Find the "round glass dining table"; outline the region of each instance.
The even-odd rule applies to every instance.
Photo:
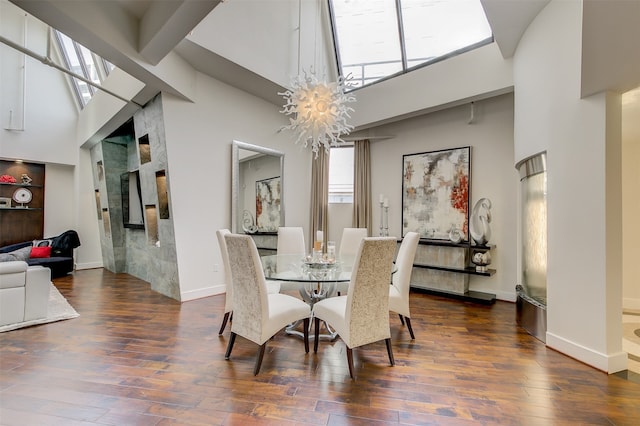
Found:
[[[338,283],[350,282],[356,256],[347,256],[339,257],[332,261],[324,259],[316,260],[298,254],[296,255],[269,255],[261,257],[262,266],[267,280],[273,280],[299,283],[299,292],[304,301],[312,307],[316,302],[336,295]],[[321,338],[335,339],[336,333],[325,323],[328,334],[321,334]],[[293,324],[284,330],[289,334],[303,335],[295,329],[297,324]],[[396,265],[392,264],[392,274],[397,270]]]

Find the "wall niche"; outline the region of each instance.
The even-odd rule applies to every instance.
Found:
[[[151,162],[151,150],[148,133],[138,138],[138,147],[140,159],[140,164],[145,164]]]
[[[0,246],[36,239],[44,238],[44,205],[45,165],[41,164],[18,161],[0,160],[0,175],[4,177],[0,182]]]
[[[170,219],[169,204],[167,186],[166,172],[164,170],[156,171],[156,184],[158,200],[159,216],[160,219]]]

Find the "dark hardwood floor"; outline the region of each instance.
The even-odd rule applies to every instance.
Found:
[[[350,381],[344,343],[321,341],[318,353],[305,354],[302,340],[279,332],[269,343],[259,376],[252,375],[257,346],[238,337],[230,361],[223,359],[230,331],[219,337],[217,333],[223,315],[224,295],[215,296],[181,304],[151,291],[148,284],[129,276],[96,269],[77,272],[53,282],[80,314],[78,318],[0,334],[0,425],[160,425],[183,424],[221,425],[242,424],[276,425],[299,424],[338,425],[412,424],[497,425],[640,425],[640,384],[598,371],[546,347],[515,324],[515,304],[499,302],[491,306],[476,305],[423,294],[412,294],[412,324],[417,338],[413,342],[395,314],[391,319],[393,348],[396,365],[390,368],[384,342],[354,349],[357,381]]]

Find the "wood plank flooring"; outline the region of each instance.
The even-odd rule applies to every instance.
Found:
[[[357,380],[350,381],[343,342],[321,341],[318,353],[305,354],[302,340],[280,332],[268,344],[260,374],[254,378],[252,372],[257,346],[238,337],[230,361],[223,360],[230,329],[220,338],[217,333],[223,316],[224,295],[215,296],[181,304],[150,290],[148,284],[130,276],[97,269],[81,271],[53,282],[80,314],[78,318],[0,334],[0,424],[5,425],[325,425],[376,425],[395,424],[468,425],[640,425],[640,384],[598,371],[546,347],[515,324],[515,304],[499,302],[491,306],[476,305],[423,294],[412,294],[412,324],[417,338],[413,342],[395,314],[391,317],[392,339],[396,365],[390,368],[384,342],[353,350]]]

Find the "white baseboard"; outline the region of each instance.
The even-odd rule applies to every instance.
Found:
[[[75,265],[75,269],[78,270],[101,268],[103,267],[103,262],[89,262],[85,263],[76,263]]]
[[[185,302],[198,299],[215,295],[225,293],[225,284],[218,285],[194,290],[190,290],[185,292],[181,292],[181,302]]]
[[[516,294],[512,292],[506,292],[502,291],[500,292],[496,292],[496,299],[504,301],[511,302],[515,303],[517,298]]]
[[[634,310],[640,310],[640,299],[636,298],[623,298],[623,304],[622,302],[623,309]]]
[[[627,353],[622,351],[612,354],[603,354],[581,345],[567,340],[550,332],[546,332],[546,345],[551,348],[558,351],[595,368],[610,374],[625,370],[627,369]]]

